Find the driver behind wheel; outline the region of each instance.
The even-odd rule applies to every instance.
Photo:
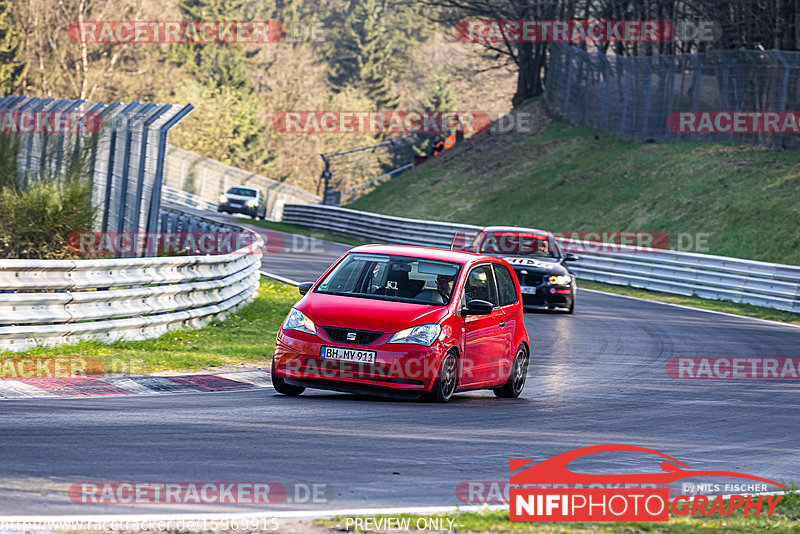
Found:
[[[441,274],[436,276],[436,289],[426,289],[419,293],[414,299],[430,302],[436,304],[443,304],[449,301],[452,291],[454,280],[454,276],[443,275]]]

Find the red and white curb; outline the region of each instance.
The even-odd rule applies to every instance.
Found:
[[[266,371],[256,370],[213,374],[168,376],[94,377],[44,378],[17,380],[0,380],[0,399],[81,397],[100,396],[148,395],[235,391],[272,387],[270,376]]]

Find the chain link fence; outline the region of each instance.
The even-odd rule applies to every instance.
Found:
[[[745,50],[730,50],[678,55],[625,56],[588,52],[578,47],[558,43],[551,46],[545,96],[548,106],[576,123],[586,125],[636,141],[663,141],[682,140],[754,144],[772,147],[800,148],[800,125],[795,129],[800,111],[800,52]]]
[[[33,180],[62,180],[76,174],[92,182],[92,204],[96,211],[94,230],[108,232],[156,232],[158,228],[168,131],[194,108],[189,104],[182,106],[137,102],[104,104],[85,101],[21,96],[8,96],[0,100],[0,136],[15,136],[17,185],[23,189]]]

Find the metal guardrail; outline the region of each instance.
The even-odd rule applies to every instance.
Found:
[[[37,346],[69,343],[84,339],[95,339],[104,341],[145,339],[156,337],[172,329],[201,326],[226,315],[254,298],[259,285],[261,257],[261,247],[245,247],[232,253],[221,255],[75,260],[0,260],[0,350],[23,350]],[[226,225],[185,215],[178,209],[164,206],[161,211],[162,231],[220,231],[243,230],[235,225]],[[261,237],[254,237],[254,242],[261,243]]]
[[[796,266],[668,250],[659,251],[625,246],[613,246],[619,252],[587,253],[586,249],[599,251],[600,247],[587,247],[585,243],[562,239],[561,243],[566,250],[578,253],[582,260],[570,264],[570,269],[581,279],[715,300],[723,300],[756,305],[787,311],[800,312],[800,266]],[[455,232],[480,230],[477,226],[393,217],[343,208],[315,205],[285,205],[283,218],[285,222],[322,230],[326,230],[374,242],[417,245],[449,248]]]
[[[162,186],[162,201],[174,205],[191,207],[197,209],[216,211],[217,207],[217,203],[212,202],[203,198],[185,191],[170,187]]]
[[[286,204],[283,213],[283,222],[319,229],[329,230],[333,232],[379,243],[389,243],[449,248],[455,231],[476,231],[482,228],[477,226],[421,220],[388,216],[331,206]]]

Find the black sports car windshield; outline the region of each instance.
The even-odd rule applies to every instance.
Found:
[[[350,253],[325,277],[314,292],[364,298],[443,306],[450,302],[455,281],[461,268],[461,264],[410,257],[380,254]]]
[[[503,255],[530,256],[558,258],[558,253],[554,244],[547,234],[541,234],[521,232],[500,231],[486,233],[479,246],[479,252],[492,255]]]

